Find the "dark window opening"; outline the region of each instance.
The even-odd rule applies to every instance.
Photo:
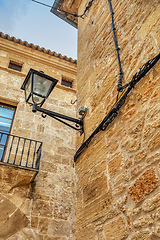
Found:
[[[67,78],[62,77],[61,85],[62,84],[64,86],[71,88],[73,87],[73,82],[72,81],[67,79]]]
[[[0,161],[2,161],[6,147],[8,139],[8,135],[10,132],[13,120],[15,113],[16,108],[8,105],[2,104],[0,102]]]
[[[21,71],[22,68],[22,64],[17,63],[12,61],[10,61],[8,68],[18,71]]]

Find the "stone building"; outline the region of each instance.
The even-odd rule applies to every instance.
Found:
[[[33,113],[31,107],[25,103],[24,91],[20,88],[30,68],[43,72],[55,78],[59,81],[51,94],[44,104],[44,108],[64,114],[72,117],[76,117],[76,104],[70,104],[76,100],[76,73],[77,69],[76,60],[67,57],[23,41],[0,33],[0,239],[9,239],[14,240],[25,239],[48,240],[55,239],[59,240],[74,239],[75,205],[75,175],[73,165],[73,158],[75,151],[75,144],[76,134],[74,130],[49,117],[43,118],[39,112]],[[39,158],[41,152],[41,160]]]
[[[78,28],[77,88],[77,105],[89,108],[85,120],[85,141],[82,145],[83,137],[77,136],[76,146],[78,150],[75,156],[75,166],[77,178],[76,240],[119,240],[123,239],[134,240],[150,239],[155,240],[160,239],[160,122],[160,62],[158,62],[160,49],[160,0],[145,1],[115,0],[110,1],[98,0],[74,0],[55,0],[52,11],[56,5],[57,9],[57,15]],[[122,86],[121,90],[117,96],[117,84],[122,72],[117,60],[118,53],[123,71]],[[121,99],[129,88],[125,102]],[[151,65],[155,60],[147,62],[157,56],[155,64]],[[114,31],[118,44],[113,37]],[[122,106],[118,108],[119,101]],[[66,11],[72,13],[67,15]],[[150,66],[150,71],[146,70]],[[133,84],[136,79],[137,83]]]

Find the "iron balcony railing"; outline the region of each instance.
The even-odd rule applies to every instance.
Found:
[[[3,132],[0,132],[0,162],[6,164],[10,165],[27,169],[38,170],[39,170],[40,161],[42,148],[42,142],[33,140],[30,139],[17,136]]]

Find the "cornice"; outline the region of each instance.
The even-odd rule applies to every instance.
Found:
[[[26,47],[31,48],[34,50],[36,50],[40,52],[42,52],[46,54],[48,54],[57,58],[59,58],[72,63],[75,64],[77,64],[77,60],[73,60],[71,57],[69,58],[66,56],[61,55],[60,53],[58,54],[54,51],[49,50],[49,49],[47,50],[43,47],[37,46],[39,45],[35,45],[32,43],[28,43],[27,41],[23,41],[20,39],[16,39],[15,37],[11,36],[7,35],[9,34],[3,34],[1,31],[0,33],[0,38],[2,38],[15,43],[22,45]]]
[[[52,56],[49,57],[49,56],[42,52],[40,52],[34,51],[33,47],[29,52],[29,49],[24,47],[25,46],[20,46],[16,48],[14,45],[14,48],[11,42],[6,42],[6,40],[0,38],[1,51],[2,50],[7,51],[18,54],[20,56],[25,57],[32,60],[49,66],[54,67],[60,70],[68,72],[73,74],[76,75],[77,71],[77,65],[68,61],[64,61],[66,60],[62,59]],[[43,56],[40,55],[43,54]]]

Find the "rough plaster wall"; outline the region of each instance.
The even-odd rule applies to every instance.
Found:
[[[100,240],[114,240],[129,239],[127,240],[151,239],[155,240],[160,238],[160,223],[159,219],[160,207],[160,189],[159,185],[160,171],[160,61],[135,87],[129,95],[115,120],[109,126],[105,131],[98,134],[92,141],[84,152],[78,159],[76,165],[76,169],[78,181],[77,186],[76,237],[77,240],[91,239]],[[111,19],[108,1],[101,0],[99,1],[95,0],[92,6],[84,20],[79,19],[78,46],[78,71],[77,76],[78,102],[79,106],[83,105],[87,107],[88,111],[85,121],[86,138],[88,138],[95,128],[101,121],[111,108],[116,99],[118,74],[118,67],[111,26]],[[120,49],[120,54],[122,66],[124,73],[123,84],[128,83],[143,64],[158,54],[160,50],[160,4],[159,0],[145,1],[112,0],[117,38]],[[85,8],[87,1],[83,1],[79,9],[79,15]],[[82,141],[82,137],[77,139],[77,147],[79,147]]]
[[[76,189],[75,182],[75,175],[73,165],[73,157],[75,150],[75,131],[48,117],[42,118],[40,113],[33,114],[31,107],[26,105],[24,97],[24,93],[20,88],[30,67],[43,71],[47,74],[60,80],[62,75],[75,80],[76,65],[60,59],[53,59],[48,55],[39,52],[32,49],[23,47],[7,40],[2,40],[3,50],[0,51],[0,102],[8,103],[17,105],[16,113],[12,129],[12,134],[41,141],[43,142],[42,157],[41,156],[40,170],[33,185],[27,184],[15,187],[11,190],[17,181],[19,175],[29,177],[30,175],[28,170],[23,170],[0,166],[0,193],[0,239],[8,239],[12,240],[23,239],[34,239],[39,240],[43,239],[47,240],[54,239],[61,240],[74,239],[75,205],[75,193]],[[75,110],[76,106],[69,103],[75,100],[76,91],[68,89],[64,87],[56,87],[54,91],[46,102],[44,108],[66,114],[72,117],[76,116]],[[10,59],[23,63],[22,73],[12,70],[8,70],[8,64]],[[43,61],[49,63],[43,64]],[[4,48],[8,45],[8,49]],[[55,65],[59,66],[57,69]]]

